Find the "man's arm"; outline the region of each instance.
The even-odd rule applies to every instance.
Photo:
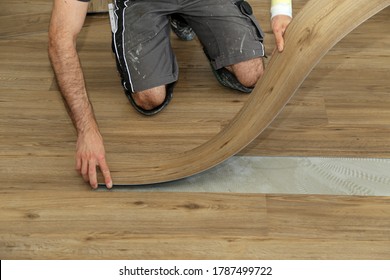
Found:
[[[292,0],[271,0],[271,23],[278,51],[282,52],[284,48],[284,38],[283,36],[285,31],[290,23],[292,19]]]
[[[85,19],[88,7],[88,3],[75,0],[55,0],[49,30],[49,56],[62,94],[69,109],[69,114],[77,131],[78,139],[77,138],[76,167],[83,177],[85,181],[90,183],[93,188],[97,188],[97,182],[96,167],[99,166],[104,176],[106,184],[109,188],[112,186],[111,176],[105,158],[105,152],[103,142],[86,89],[82,70],[76,48],[76,41]]]

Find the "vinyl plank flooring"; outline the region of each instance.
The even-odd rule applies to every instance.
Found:
[[[149,193],[131,193],[68,192],[57,189],[43,192],[27,191],[24,198],[17,192],[2,193],[0,227],[0,258],[5,259],[21,258],[60,259],[166,259],[256,259],[260,258],[275,259],[385,259],[389,257],[389,218],[390,211],[388,198],[375,197],[298,196],[239,194],[175,194],[165,195]]]
[[[0,259],[295,259],[390,259],[389,199],[385,197],[332,196],[205,193],[92,192],[74,169],[74,154],[76,135],[62,103],[47,56],[47,29],[52,0],[18,1],[2,0],[0,7],[0,174]],[[388,22],[390,9],[386,9],[364,24],[338,44],[313,71],[279,117],[258,139],[241,153],[247,155],[269,155],[389,157],[390,132],[388,108],[389,78],[389,41]],[[205,142],[218,133],[241,108],[247,97],[221,87],[214,78],[197,41],[181,42],[172,36],[172,43],[179,60],[181,72],[174,99],[165,112],[153,118],[144,118],[133,111],[121,89],[110,47],[110,33],[107,16],[97,15],[88,17],[78,42],[78,46],[91,99],[105,140],[108,160],[114,176],[119,178],[129,166],[136,165],[133,156],[147,156],[154,153],[169,154],[189,150]],[[270,57],[274,45],[269,24],[269,3],[265,1],[251,1],[267,35],[266,50]],[[306,1],[298,0],[294,2],[294,12],[298,11]]]

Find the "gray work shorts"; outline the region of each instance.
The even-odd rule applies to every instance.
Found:
[[[116,0],[114,4],[113,49],[116,57],[118,69],[120,73],[125,90],[132,92],[137,92],[158,86],[172,83],[178,80],[178,65],[170,43],[170,30],[169,15],[178,14],[183,17],[196,33],[213,68],[217,69],[251,59],[264,56],[263,33],[258,23],[251,12],[251,8],[247,2],[242,6],[243,1],[235,0]]]

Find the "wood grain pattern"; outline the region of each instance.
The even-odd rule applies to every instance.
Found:
[[[114,2],[110,0],[91,0],[89,4],[88,12],[91,13],[97,13],[108,12],[108,3]]]
[[[297,196],[238,194],[172,194],[166,195],[150,193],[71,192],[57,189],[38,193],[32,190],[25,193],[23,197],[14,191],[2,192],[1,198],[0,237],[0,258],[5,259],[183,259],[298,259],[302,258],[319,259],[388,259],[390,255],[389,247],[390,243],[390,208],[389,198],[316,196]]]
[[[390,9],[388,8],[364,23],[330,50],[313,70],[281,113],[264,132],[242,151],[240,155],[284,155],[297,156],[308,155],[312,156],[355,157],[370,157],[389,158],[390,143],[387,139],[390,135],[390,123],[387,117],[390,87],[390,71],[387,65],[390,65],[390,36],[385,35],[390,32]]]
[[[309,1],[294,20],[286,34],[286,50],[282,53],[276,53],[272,58],[264,75],[243,107],[237,115],[224,130],[203,145],[181,154],[165,157],[136,158],[133,164],[129,163],[125,173],[115,174],[116,182],[120,181],[129,184],[146,184],[162,182],[186,177],[200,172],[212,167],[236,153],[246,146],[268,126],[289,100],[312,69],[325,54],[332,47],[354,28],[389,5],[390,1],[340,1],[336,0],[324,2]],[[336,30],[331,30],[328,26],[337,26]],[[125,161],[121,162],[125,166]]]
[[[33,32],[25,33],[23,26],[11,25],[1,17],[10,15],[36,18],[33,13],[50,12],[51,0],[21,1],[1,0],[0,11],[1,32],[9,34],[0,38],[0,231],[0,259],[390,259],[389,204],[387,197],[361,197],[247,194],[92,192],[74,170],[75,133],[61,101],[47,57],[47,26],[42,22],[30,21]],[[311,74],[281,114],[261,136],[260,144],[243,152],[253,154],[284,155],[294,153],[304,156],[316,154],[389,157],[390,122],[384,110],[389,90],[388,68],[389,32],[385,32],[390,12],[388,8],[364,24],[337,45]],[[173,103],[157,118],[144,118],[133,112],[121,90],[110,48],[110,34],[107,17],[96,15],[88,18],[78,44],[89,90],[105,140],[113,173],[122,172],[135,155],[141,157],[151,153],[165,155],[190,150],[207,141],[219,132],[241,108],[247,97],[222,88],[215,80],[199,46],[196,41],[183,43],[172,37],[172,42],[181,64],[180,79]],[[268,23],[268,1],[251,1],[268,36],[266,54],[271,55],[273,43]],[[365,111],[358,120],[347,100],[368,103],[374,112]],[[352,74],[361,67],[369,67],[365,79],[355,80],[362,75]],[[294,0],[294,11],[300,10],[307,0]],[[129,155],[116,165],[116,160],[123,152]],[[376,108],[382,108],[380,118],[375,117]],[[339,86],[346,82],[351,90]]]
[[[52,3],[52,0],[30,0],[20,1],[2,0],[0,4],[0,39],[5,38],[21,36],[27,36],[38,32],[47,31],[49,22]]]

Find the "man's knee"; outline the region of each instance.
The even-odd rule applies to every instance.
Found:
[[[260,79],[264,72],[264,66],[262,58],[255,58],[250,60],[241,62],[230,66],[228,69],[233,72],[236,77],[240,83],[246,87],[254,87],[258,80]]]
[[[166,93],[166,87],[167,86],[163,85],[135,93],[133,93],[133,98],[137,105],[142,108],[146,110],[151,110],[159,106],[165,101]]]

